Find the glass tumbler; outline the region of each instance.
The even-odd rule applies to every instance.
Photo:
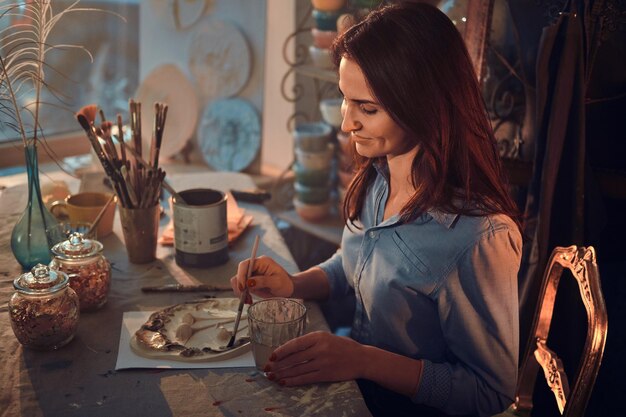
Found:
[[[249,332],[254,359],[257,368],[262,371],[272,352],[279,346],[292,339],[304,334],[306,323],[306,307],[300,302],[285,298],[270,298],[253,303],[248,309]]]

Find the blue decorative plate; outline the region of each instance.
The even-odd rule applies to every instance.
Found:
[[[255,109],[248,101],[238,98],[220,99],[212,102],[205,109],[198,126],[197,135],[200,150],[206,162],[214,169],[226,171],[240,171],[248,167],[257,155],[260,145],[261,131],[259,117]]]

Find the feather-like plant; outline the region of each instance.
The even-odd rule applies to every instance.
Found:
[[[15,2],[0,1],[0,19],[9,19],[11,24],[0,26],[0,48],[0,123],[15,131],[26,145],[37,142],[44,135],[39,120],[41,106],[45,104],[41,99],[43,90],[47,89],[53,96],[61,101],[57,92],[46,83],[45,72],[57,70],[46,65],[46,55],[56,50],[78,49],[84,51],[93,63],[93,57],[87,49],[78,44],[65,44],[53,45],[48,42],[49,35],[64,16],[70,13],[94,11],[112,13],[101,9],[79,7],[80,0],[75,0],[55,11],[54,0],[35,0]]]

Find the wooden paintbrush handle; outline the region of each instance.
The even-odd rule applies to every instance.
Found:
[[[167,190],[175,199],[184,203],[184,200],[174,189],[164,178],[161,184],[161,186]],[[124,145],[126,148],[135,158],[140,164],[146,167],[149,167],[148,163],[144,159],[137,155],[133,149],[128,145],[124,143]]]

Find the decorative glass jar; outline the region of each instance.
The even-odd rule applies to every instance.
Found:
[[[81,233],[72,233],[68,239],[53,246],[52,251],[54,257],[50,264],[51,268],[66,273],[69,277],[70,285],[76,292],[79,298],[81,311],[92,311],[101,307],[106,303],[110,286],[111,272],[110,264],[102,254],[103,246],[99,241],[84,238]]]
[[[25,347],[43,350],[52,350],[57,349],[71,341],[76,331],[79,317],[79,302],[78,297],[73,289],[69,287],[69,279],[66,273],[51,270],[47,265],[37,264],[30,272],[22,274],[14,280],[14,287],[17,291],[12,296],[9,303],[9,310],[12,328],[19,342]]]

